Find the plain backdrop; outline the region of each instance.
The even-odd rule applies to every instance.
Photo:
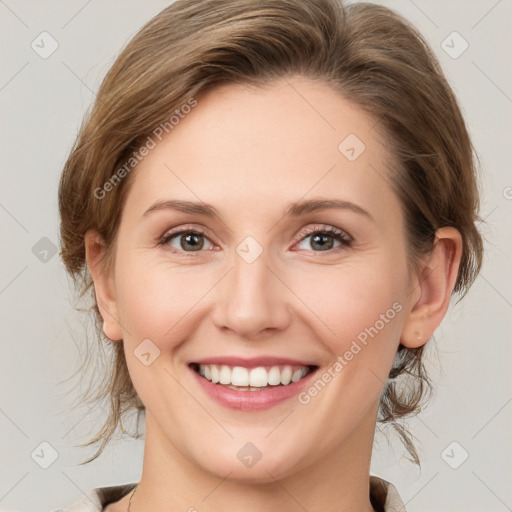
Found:
[[[88,439],[100,423],[102,405],[90,410],[70,405],[80,389],[66,395],[70,383],[60,384],[82,360],[85,340],[84,315],[73,310],[73,291],[57,254],[58,234],[57,187],[60,173],[85,112],[94,99],[99,83],[122,47],[146,21],[170,3],[163,0],[44,0],[0,0],[0,39],[1,170],[0,203],[1,246],[0,287],[1,328],[0,380],[0,509],[4,511],[49,511],[64,507],[90,488],[138,481],[142,466],[143,440],[121,439],[107,448],[101,457],[85,467],[76,465],[95,450],[74,446]],[[421,471],[404,458],[404,449],[388,428],[376,436],[371,473],[394,482],[409,512],[448,511],[512,511],[512,429],[511,325],[512,309],[511,262],[512,176],[511,172],[512,52],[512,0],[396,0],[381,3],[399,11],[419,28],[435,50],[461,104],[482,165],[482,231],[487,240],[484,269],[465,299],[451,308],[430,346],[428,367],[436,384],[436,393],[428,408],[409,423],[422,461]],[[44,36],[46,44],[34,45]]]

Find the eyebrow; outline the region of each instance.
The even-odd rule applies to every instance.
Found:
[[[348,201],[337,199],[313,199],[295,202],[290,204],[284,212],[284,216],[288,215],[296,217],[320,210],[329,209],[340,209],[349,210],[367,217],[372,220],[374,220],[370,213],[358,205]],[[156,211],[167,210],[176,210],[184,213],[207,216],[207,217],[220,219],[221,217],[217,209],[211,205],[203,202],[197,202],[181,200],[165,200],[156,202],[145,211],[142,217],[145,217]]]

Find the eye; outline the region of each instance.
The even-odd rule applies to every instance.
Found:
[[[200,252],[205,246],[205,240],[209,240],[205,235],[203,231],[201,230],[189,228],[185,228],[165,234],[159,242],[159,245],[169,246],[174,252]],[[207,250],[212,250],[210,246]]]
[[[302,231],[298,237],[302,237],[299,243],[303,243],[310,238],[310,248],[299,247],[299,249],[313,250],[315,252],[333,252],[351,245],[352,239],[347,233],[331,226],[314,226]],[[169,247],[173,252],[180,253],[185,253],[200,252],[206,247],[205,240],[209,240],[202,229],[186,227],[165,234],[157,244]],[[213,250],[213,245],[210,241],[210,246],[206,250]],[[336,241],[339,245],[333,248]]]
[[[300,243],[306,242],[309,238],[310,240],[309,244],[314,252],[336,252],[336,250],[351,246],[352,238],[347,233],[331,226],[315,226],[308,228],[298,235],[302,237]],[[333,249],[334,242],[337,241],[339,245]],[[312,250],[307,248],[306,248],[306,250]]]

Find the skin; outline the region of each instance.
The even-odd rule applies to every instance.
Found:
[[[369,467],[379,399],[400,342],[408,347],[420,347],[431,337],[446,313],[460,262],[462,244],[459,232],[451,227],[438,230],[436,244],[416,275],[408,271],[403,212],[387,178],[386,166],[391,160],[377,130],[375,120],[324,83],[296,76],[258,88],[230,84],[198,97],[198,105],[146,156],[133,173],[120,223],[113,266],[105,271],[98,262],[106,248],[93,229],[86,234],[87,259],[108,338],[123,341],[131,379],[146,408],[146,440],[142,476],[130,509],[134,512],[145,510],[256,511],[373,511],[369,498]],[[314,362],[323,374],[363,330],[374,324],[396,302],[403,308],[306,406],[293,398],[264,411],[234,411],[212,401],[201,389],[186,363],[209,356],[234,355],[245,357],[272,355]],[[369,216],[347,209],[326,209],[295,217],[283,213],[291,202],[316,198],[343,199],[364,208]],[[163,209],[142,217],[154,202],[171,199],[203,201],[217,208],[222,220]],[[201,251],[180,246],[185,236],[177,236],[165,246],[157,242],[173,228],[206,230]],[[327,249],[321,250],[304,228],[342,229],[354,239],[349,247],[327,236]],[[337,148],[346,135],[355,133],[367,149],[351,163]],[[262,247],[263,253],[250,265],[236,253],[236,247],[249,235]],[[144,339],[151,339],[161,354],[147,367],[132,353]],[[263,455],[251,469],[241,463],[236,454],[250,440]],[[105,509],[110,512],[127,511],[130,494]]]

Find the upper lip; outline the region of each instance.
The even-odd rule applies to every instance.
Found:
[[[272,356],[264,356],[252,358],[246,358],[231,356],[215,356],[191,361],[190,364],[194,363],[203,365],[214,364],[233,366],[239,366],[247,368],[252,368],[266,366],[275,366],[282,365],[316,367],[314,363],[287,358]]]

